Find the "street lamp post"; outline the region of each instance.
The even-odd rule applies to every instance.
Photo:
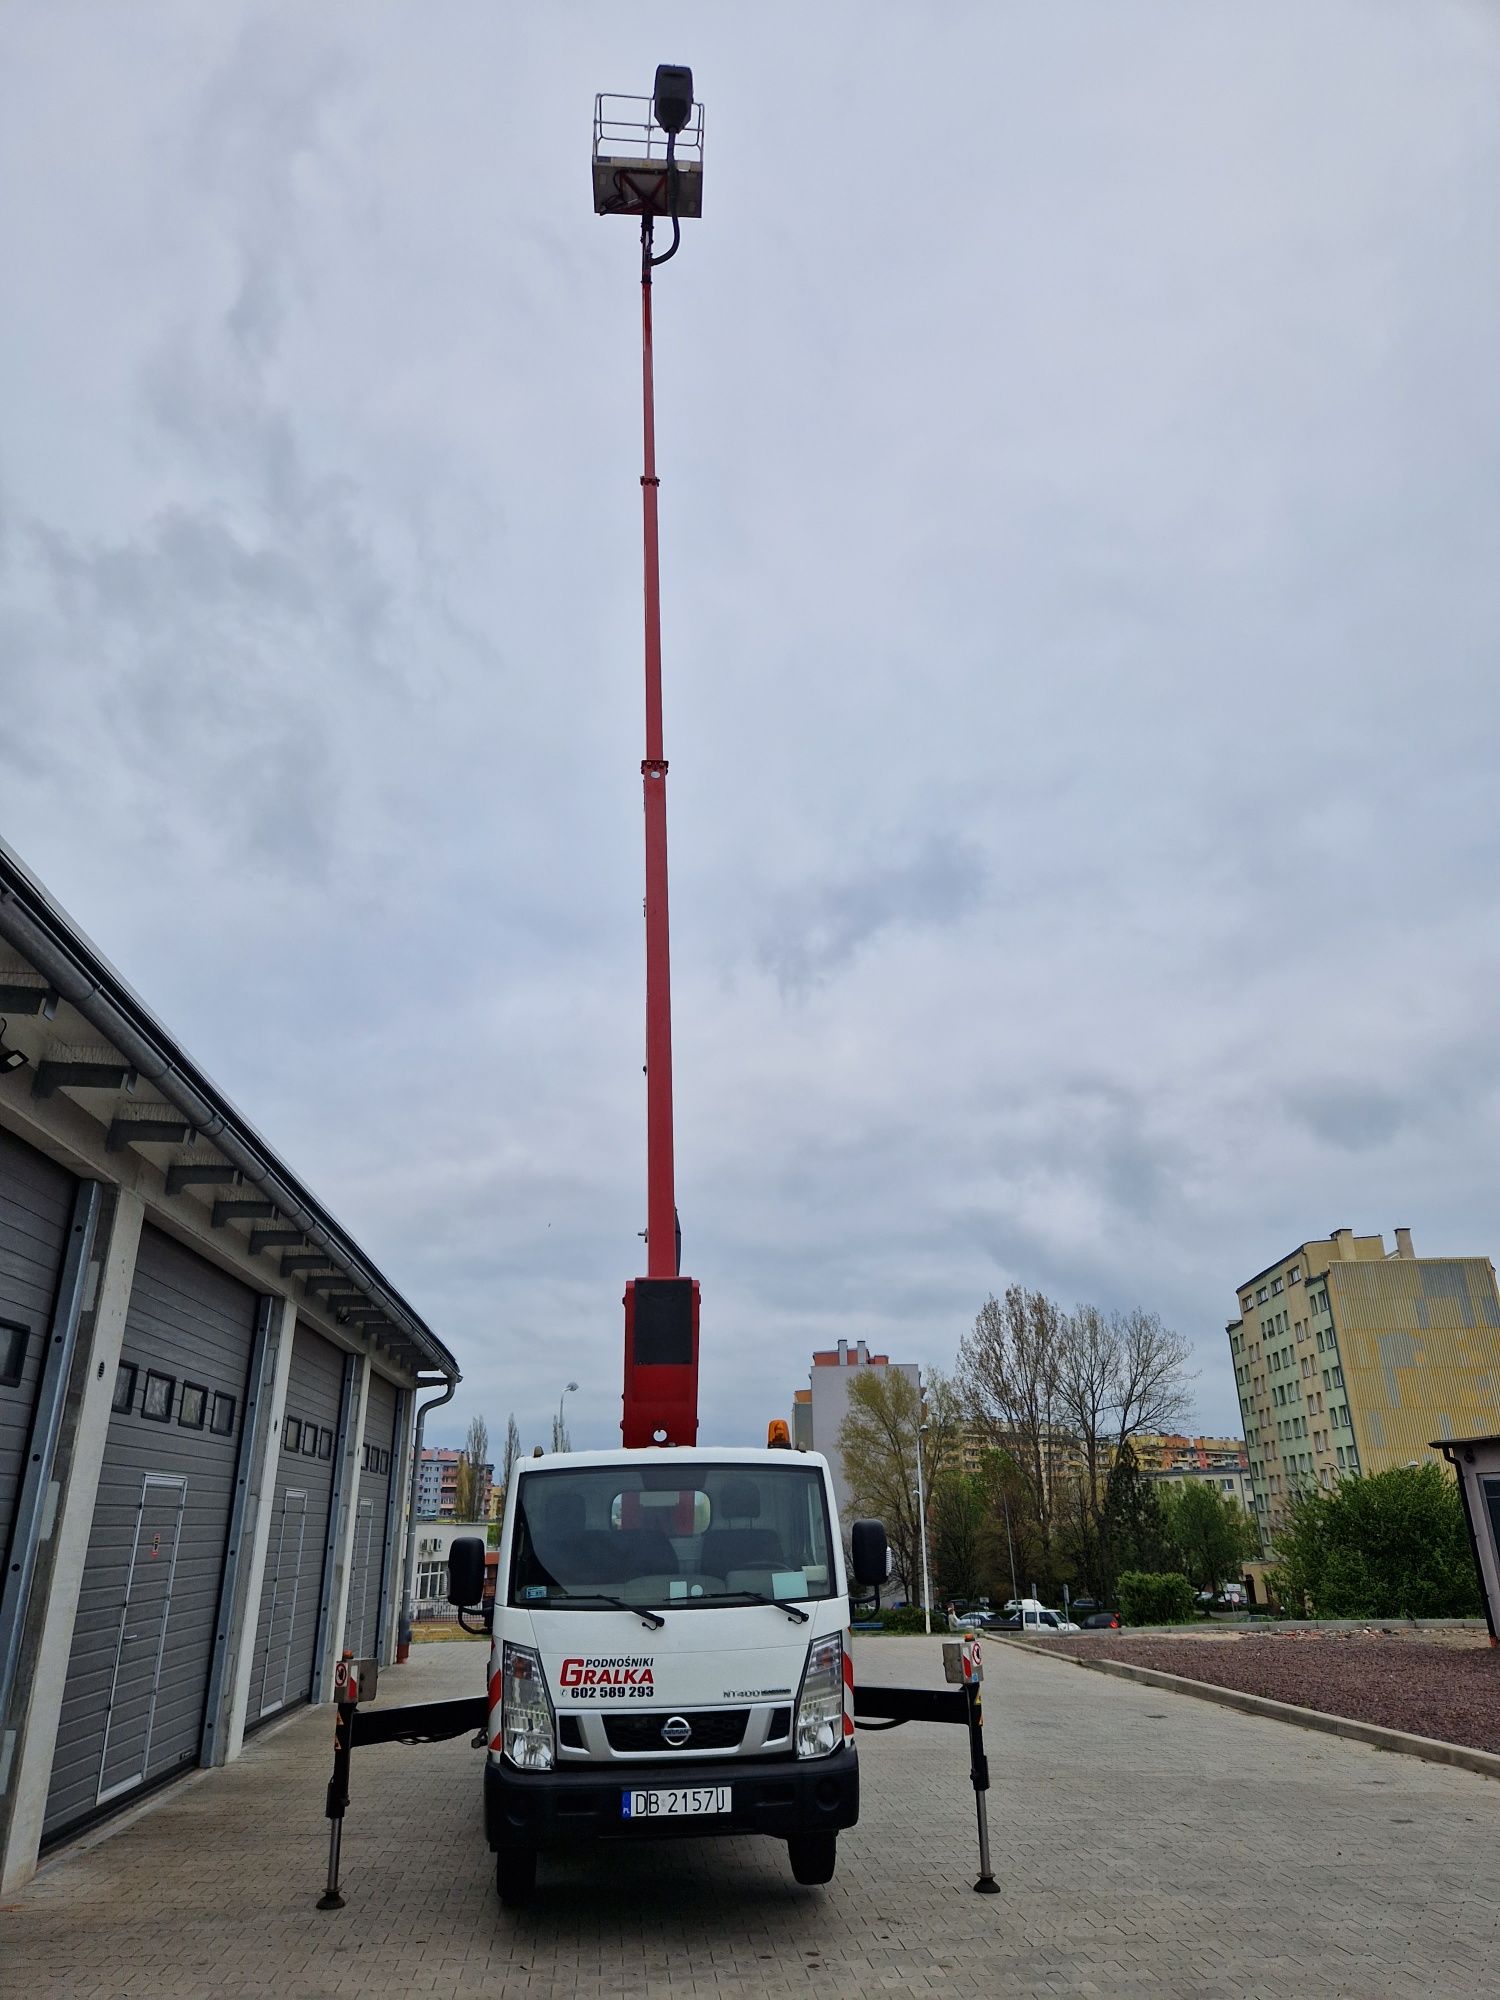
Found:
[[[563,1410],[566,1394],[578,1391],[579,1385],[576,1381],[569,1381],[560,1396],[557,1416],[554,1449],[561,1451],[563,1447],[564,1430],[563,1425]]]
[[[1019,1599],[1019,1589],[1016,1570],[1014,1545],[1008,1501],[1008,1496],[1002,1483],[1001,1490],[1002,1504],[1004,1513],[1013,1597]]]
[[[917,1451],[917,1489],[922,1570],[924,1625],[925,1633],[931,1634],[931,1597],[928,1552],[928,1540],[923,1468],[923,1452],[922,1441],[929,1427],[922,1423],[918,1428]]]

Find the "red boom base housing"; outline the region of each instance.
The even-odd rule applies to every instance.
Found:
[[[625,1448],[695,1445],[697,1432],[700,1291],[698,1281],[687,1277],[640,1277],[625,1284],[625,1352],[622,1438]]]

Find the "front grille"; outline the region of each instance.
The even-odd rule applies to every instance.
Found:
[[[751,1711],[743,1708],[682,1712],[682,1718],[690,1725],[691,1734],[685,1743],[673,1744],[664,1739],[662,1731],[672,1711],[649,1714],[607,1714],[604,1718],[605,1734],[610,1747],[616,1751],[642,1753],[723,1749],[737,1747],[743,1739]]]

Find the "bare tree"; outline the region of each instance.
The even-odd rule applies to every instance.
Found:
[[[1062,1416],[1082,1453],[1085,1506],[1089,1513],[1100,1503],[1109,1468],[1106,1458],[1114,1427],[1121,1343],[1116,1321],[1090,1305],[1082,1305],[1060,1322],[1058,1401]]]
[[[992,1446],[1008,1454],[1018,1468],[1046,1559],[1050,1555],[1054,1469],[1060,1401],[1062,1314],[1047,1296],[1012,1284],[1001,1302],[991,1294],[979,1311],[972,1330],[960,1346],[957,1380],[971,1419]]]
[[[1189,1421],[1190,1405],[1186,1385],[1197,1377],[1189,1368],[1193,1350],[1185,1338],[1163,1324],[1159,1314],[1137,1308],[1111,1317],[1119,1338],[1119,1354],[1113,1396],[1116,1411],[1115,1446],[1139,1432],[1174,1432]]]
[[[1082,1460],[1074,1513],[1082,1562],[1109,1567],[1104,1506],[1109,1472],[1126,1441],[1144,1431],[1171,1431],[1187,1420],[1187,1365],[1192,1353],[1186,1341],[1162,1324],[1159,1315],[1138,1309],[1106,1315],[1093,1305],[1081,1305],[1063,1322],[1059,1376],[1059,1403]]]
[[[502,1492],[508,1492],[514,1464],[521,1454],[521,1441],[518,1427],[513,1412],[508,1415],[502,1462],[500,1483]]]

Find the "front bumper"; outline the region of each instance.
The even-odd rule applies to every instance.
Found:
[[[520,1773],[492,1756],[485,1761],[485,1823],[489,1847],[558,1848],[597,1838],[655,1839],[755,1833],[781,1838],[812,1831],[835,1831],[857,1824],[859,1807],[858,1755],[852,1743],[818,1760],[785,1759],[652,1762]],[[656,1820],[626,1820],[622,1815],[622,1793],[627,1789],[686,1786],[732,1786],[733,1808],[729,1813]]]

